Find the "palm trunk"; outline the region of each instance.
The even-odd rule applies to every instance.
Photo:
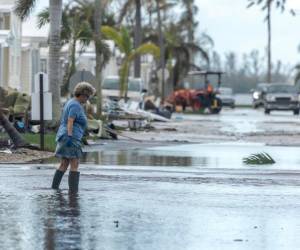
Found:
[[[71,50],[70,61],[71,65],[70,66],[68,79],[69,81],[71,77],[76,71],[76,47],[77,39],[75,38],[73,38],[73,40],[71,44]]]
[[[63,81],[63,85],[61,94],[64,96],[65,96],[68,94],[69,90],[69,82],[71,77],[76,71],[76,65],[75,61],[76,57],[76,44],[77,40],[76,39],[72,39],[72,42],[70,42],[69,49],[68,63],[65,73]]]
[[[135,49],[138,48],[141,44],[141,31],[142,33],[141,26],[141,0],[135,0],[136,6],[135,28],[134,37],[134,45]],[[137,55],[134,61],[134,77],[139,78],[141,75],[141,57]]]
[[[6,132],[9,136],[13,143],[16,148],[20,147],[24,147],[25,146],[29,144],[23,139],[19,133],[14,127],[8,120],[1,110],[0,108],[0,125],[2,125]]]
[[[124,95],[125,103],[127,103],[128,99],[128,80],[130,67],[130,63],[128,59],[124,59],[126,60],[125,65],[126,65],[125,68],[125,72],[124,87]]]
[[[95,8],[94,17],[95,31],[94,42],[95,46],[96,58],[96,65],[95,69],[96,73],[96,81],[97,89],[96,87],[97,93],[97,117],[100,117],[102,114],[102,81],[101,76],[102,64],[102,60],[101,39],[101,35],[100,31],[102,23],[102,16],[103,6],[101,0],[95,0]]]
[[[188,22],[188,43],[192,44],[194,41],[194,35],[193,20],[194,20],[193,16],[193,12],[192,7],[193,9],[193,3],[189,2],[191,3],[185,3],[187,4]],[[194,64],[194,51],[191,49],[189,49],[190,59],[190,64]]]
[[[159,0],[156,0],[157,13],[158,17],[158,28],[159,38],[160,56],[160,67],[162,71],[162,75],[161,90],[161,101],[163,101],[165,97],[165,48],[163,39],[162,26],[161,15],[160,11]]]
[[[267,19],[268,37],[268,46],[267,51],[268,55],[267,76],[267,82],[270,83],[271,83],[272,79],[271,72],[272,68],[271,61],[271,1],[268,5],[268,14]]]
[[[53,121],[57,124],[59,120],[61,112],[61,98],[60,88],[61,84],[60,59],[60,53],[61,45],[60,36],[61,30],[62,8],[62,0],[49,0],[50,23],[49,44],[49,56],[48,75],[50,90],[52,94],[53,116]]]

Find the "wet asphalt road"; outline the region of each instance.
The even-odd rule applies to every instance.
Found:
[[[61,191],[49,190],[53,169],[36,166],[3,166],[0,175],[0,244],[2,249],[196,249],[298,249],[300,228],[300,172],[289,173],[288,171],[251,169],[237,170],[227,169],[220,171],[216,169],[182,169],[178,167],[145,167],[133,169],[129,166],[117,167],[101,167],[93,165],[83,165],[79,193],[77,197],[68,195],[66,176],[63,182]]]
[[[99,153],[90,153],[86,155],[81,166],[80,192],[76,197],[68,195],[67,176],[64,177],[61,191],[54,191],[49,188],[56,164],[22,165],[1,165],[0,178],[0,249],[152,249],[213,249],[273,249],[299,249],[300,241],[300,156],[298,147],[276,147],[266,146],[262,143],[233,142],[223,143],[172,145],[152,148],[107,150]],[[274,157],[276,164],[268,166],[247,166],[242,164],[242,158],[252,153],[266,151]],[[232,120],[242,122],[243,111],[224,112],[220,117],[210,117],[205,119],[225,119],[229,129]],[[295,124],[300,118],[280,112],[272,117],[283,126],[284,122],[289,123],[291,116]],[[255,121],[246,115],[246,120]],[[243,133],[244,126],[239,131]],[[274,125],[275,131],[279,127]]]

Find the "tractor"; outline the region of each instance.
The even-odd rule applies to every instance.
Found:
[[[181,106],[183,111],[185,111],[186,107],[190,107],[194,111],[203,111],[207,113],[213,114],[217,114],[221,111],[222,107],[222,103],[221,99],[216,96],[219,88],[221,84],[221,77],[224,72],[216,71],[193,71],[188,73],[183,86],[182,86],[173,92],[166,98],[166,102],[172,104],[175,110],[176,106]],[[210,76],[217,76],[217,81],[216,85],[210,84],[208,77]]]

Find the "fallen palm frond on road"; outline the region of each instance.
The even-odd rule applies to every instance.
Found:
[[[248,165],[257,165],[274,164],[275,162],[275,161],[268,153],[262,152],[264,153],[253,154],[248,157],[244,157],[242,162]]]

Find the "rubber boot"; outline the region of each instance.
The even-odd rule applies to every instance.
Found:
[[[52,185],[52,189],[58,189],[63,176],[65,172],[58,170],[56,170],[56,171],[53,178]]]
[[[81,172],[75,171],[71,171],[70,170],[68,179],[69,187],[69,193],[74,194],[78,192],[79,179],[80,173]]]

